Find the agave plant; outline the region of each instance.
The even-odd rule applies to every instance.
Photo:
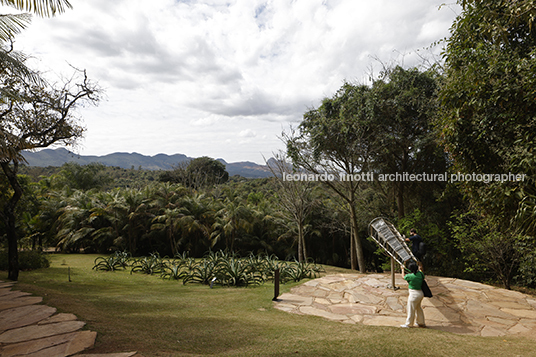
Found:
[[[213,261],[204,259],[198,263],[187,273],[185,279],[184,277],[183,283],[185,284],[189,282],[196,282],[208,285],[212,280],[215,276],[216,270],[215,272],[216,265]]]
[[[134,261],[132,265],[131,274],[135,272],[141,272],[145,274],[154,275],[152,274],[162,273],[166,265],[162,261],[158,253],[153,253],[148,257],[142,257]]]
[[[279,261],[275,255],[260,254],[256,255],[251,254],[246,258],[240,258],[235,254],[220,250],[216,252],[209,252],[200,260],[196,260],[188,256],[188,253],[176,254],[174,258],[166,264],[159,256],[153,255],[149,258],[141,258],[133,264],[132,272],[139,271],[149,274],[160,272],[163,279],[183,280],[183,284],[194,282],[208,285],[214,283],[226,286],[241,286],[258,285],[273,277],[276,269],[280,270],[280,282],[299,281],[305,278],[314,278],[323,269],[311,260],[301,263],[296,261],[292,262]]]
[[[256,270],[244,260],[240,259],[232,258],[227,260],[221,260],[216,267],[216,275],[217,281],[223,285],[230,286],[239,286],[258,285],[264,282],[264,278],[260,272]]]
[[[181,280],[185,279],[188,275],[188,272],[185,271],[184,268],[183,264],[179,263],[180,264],[176,264],[169,266],[165,266],[160,276],[164,279],[177,280]]]
[[[297,282],[303,279],[308,278],[316,278],[319,272],[323,271],[322,267],[316,264],[312,260],[308,260],[304,262],[293,261],[295,262],[286,263],[280,266],[280,280],[283,282],[292,281]]]
[[[114,271],[120,269],[124,269],[128,267],[128,263],[130,258],[130,254],[126,252],[116,252],[115,254],[108,257],[98,257],[95,259],[93,269],[98,270],[110,271]]]

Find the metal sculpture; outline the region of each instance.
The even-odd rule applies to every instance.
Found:
[[[369,228],[371,238],[376,241],[378,245],[384,249],[384,251],[400,264],[405,264],[409,259],[417,260],[405,242],[405,238],[398,232],[394,225],[380,217],[378,217],[371,221]]]

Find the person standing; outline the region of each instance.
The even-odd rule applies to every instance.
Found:
[[[417,263],[421,271],[424,271],[422,262],[423,258],[420,248],[421,243],[424,243],[422,237],[418,234],[414,228],[413,227],[410,231],[410,237],[405,239],[406,242],[411,242],[411,247],[412,253],[417,259],[418,263]]]
[[[400,327],[406,328],[413,327],[415,319],[415,317],[418,327],[426,328],[423,307],[421,306],[424,295],[421,289],[425,276],[418,268],[418,265],[413,260],[407,265],[410,273],[406,274],[406,270],[404,265],[401,265],[402,277],[408,282],[409,290],[409,295],[407,305],[407,316],[406,323]]]

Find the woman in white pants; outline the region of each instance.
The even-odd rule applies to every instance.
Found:
[[[418,265],[412,260],[408,265],[410,273],[406,274],[404,265],[401,265],[402,276],[408,282],[409,288],[409,294],[407,306],[407,319],[405,324],[400,326],[406,328],[413,327],[415,318],[418,326],[421,327],[426,327],[425,324],[424,313],[421,304],[424,297],[423,291],[421,289],[424,278],[424,274],[418,269]]]

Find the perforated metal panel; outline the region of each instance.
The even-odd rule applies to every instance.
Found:
[[[409,248],[406,244],[404,239],[394,226],[389,222],[380,217],[378,217],[371,221],[369,225],[369,229],[371,237],[374,240],[392,257],[400,264],[402,264],[411,259],[417,261],[417,260]]]

